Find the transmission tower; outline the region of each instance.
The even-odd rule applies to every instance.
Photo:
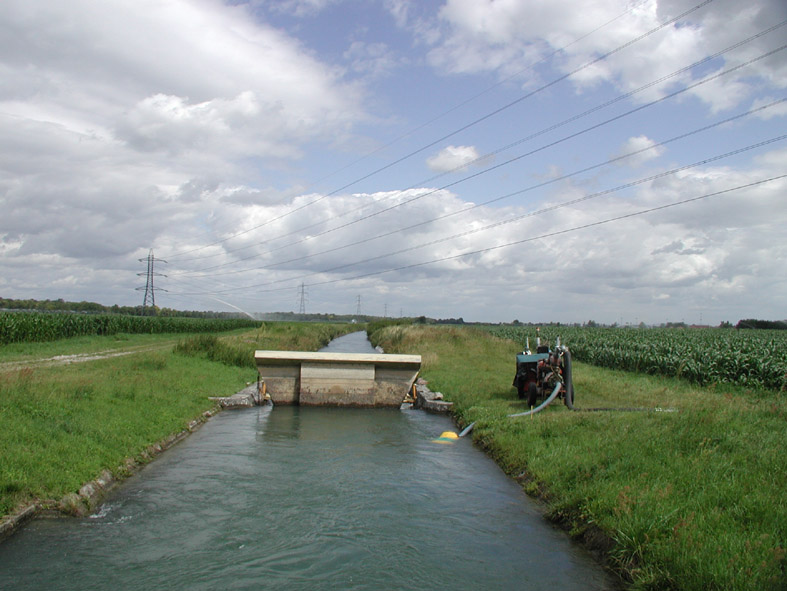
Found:
[[[306,314],[306,303],[307,299],[304,282],[300,285],[299,298],[299,314]]]
[[[357,304],[356,311],[356,315],[360,316],[361,314],[361,297],[359,294],[357,297]]]
[[[152,248],[147,257],[138,259],[141,262],[147,262],[147,269],[145,273],[137,273],[138,276],[146,275],[146,283],[145,287],[137,287],[136,290],[140,291],[144,290],[143,311],[150,307],[155,309],[155,291],[167,291],[165,289],[154,287],[154,276],[165,277],[167,276],[154,271],[154,265],[156,260]],[[158,258],[158,262],[167,263],[167,261]]]

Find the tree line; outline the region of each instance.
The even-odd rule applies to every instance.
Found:
[[[138,316],[177,317],[202,318],[223,318],[228,319],[246,317],[237,312],[195,311],[183,311],[166,308],[138,306],[121,306],[117,305],[107,306],[98,303],[85,301],[75,302],[66,301],[62,299],[51,300],[21,299],[0,298],[0,310],[15,311],[28,311],[57,313],[110,314]]]

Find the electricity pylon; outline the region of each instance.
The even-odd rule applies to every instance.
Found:
[[[303,282],[300,287],[299,302],[299,314],[306,314],[306,303],[307,299],[306,295],[305,286]]]
[[[155,291],[167,291],[165,289],[154,287],[154,276],[165,277],[167,276],[154,271],[154,264],[156,260],[152,248],[147,257],[138,259],[141,263],[147,261],[147,269],[145,273],[137,273],[138,276],[146,275],[146,283],[145,287],[137,287],[136,290],[140,291],[144,290],[143,309],[143,313],[149,306],[155,310]],[[168,263],[164,260],[158,259],[159,262]]]

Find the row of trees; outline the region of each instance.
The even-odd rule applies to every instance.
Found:
[[[750,328],[774,330],[787,330],[787,321],[772,321],[752,319],[744,319],[746,320],[741,320],[736,324],[736,328]]]
[[[78,302],[70,302],[62,299],[52,300],[16,299],[0,298],[0,310],[19,311],[53,312],[61,312],[91,314],[111,314],[141,316],[177,317],[204,318],[237,318],[244,317],[241,313],[233,312],[195,311],[182,311],[166,308],[135,306],[106,306],[93,302],[82,301]]]

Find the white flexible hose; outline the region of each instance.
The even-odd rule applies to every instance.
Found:
[[[512,414],[509,414],[508,417],[514,417],[527,416],[539,412],[548,406],[557,396],[563,384],[559,381],[550,395],[542,404],[535,408],[525,412]]]

